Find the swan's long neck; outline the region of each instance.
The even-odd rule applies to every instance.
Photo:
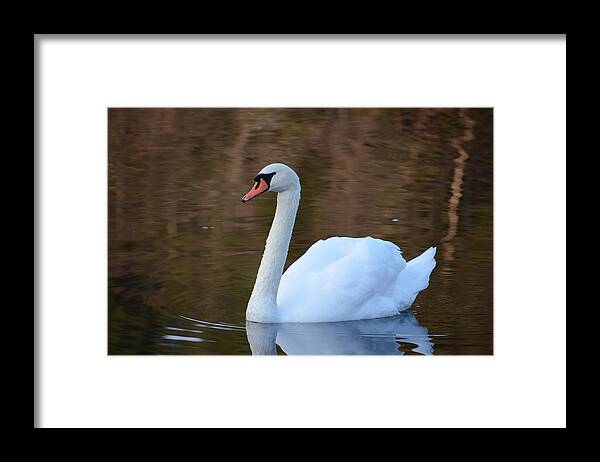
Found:
[[[287,256],[300,198],[300,185],[278,193],[276,210],[272,225],[267,239],[264,253],[260,265],[253,291],[248,304],[246,316],[248,320],[258,322],[275,322],[277,318],[277,294]]]

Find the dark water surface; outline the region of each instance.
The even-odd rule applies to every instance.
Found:
[[[492,109],[110,109],[108,113],[108,248],[108,354],[423,354],[480,355],[493,353],[492,211]],[[276,194],[266,194],[243,206],[239,198],[248,191],[257,172],[270,162],[285,162],[298,172],[302,185],[302,195],[286,268],[318,240],[331,236],[373,237],[392,241],[401,248],[406,261],[437,244],[437,265],[432,274],[429,288],[420,293],[411,309],[394,318],[340,323],[263,325],[245,322],[245,312],[275,208]]]

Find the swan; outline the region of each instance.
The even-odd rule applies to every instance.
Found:
[[[380,318],[397,315],[411,306],[419,292],[428,286],[430,275],[436,264],[435,259],[436,247],[431,247],[419,256],[407,262],[402,256],[400,248],[391,242],[373,238],[332,237],[316,242],[283,273],[300,199],[300,179],[293,169],[282,163],[272,163],[263,168],[255,177],[253,187],[241,199],[243,204],[268,191],[277,193],[277,206],[255,282],[246,310],[246,319],[252,322],[269,323],[320,322],[333,322]]]

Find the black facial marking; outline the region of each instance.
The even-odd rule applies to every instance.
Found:
[[[258,188],[259,183],[260,179],[264,179],[268,186],[270,186],[270,184],[272,177],[277,173],[275,172],[271,173],[265,173],[259,174],[255,177],[254,181],[256,182],[255,189]]]

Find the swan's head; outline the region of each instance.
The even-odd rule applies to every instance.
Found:
[[[300,189],[300,183],[299,178],[293,169],[282,163],[274,163],[266,166],[258,173],[254,179],[254,185],[248,193],[241,198],[243,204],[266,191],[277,192],[277,193],[292,189]]]

